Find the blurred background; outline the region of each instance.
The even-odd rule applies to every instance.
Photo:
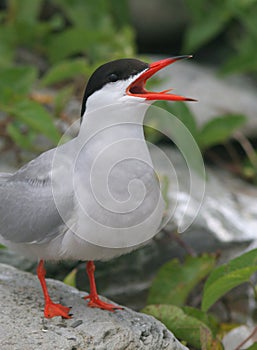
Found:
[[[11,148],[16,151],[16,159],[22,163],[37,153],[57,143],[63,130],[70,122],[79,117],[80,103],[87,80],[96,67],[107,61],[124,57],[137,57],[150,61],[158,55],[162,57],[184,54],[194,54],[194,60],[190,64],[178,63],[177,74],[175,67],[171,83],[176,89],[183,89],[183,93],[199,99],[201,103],[189,106],[196,114],[192,117],[200,124],[219,114],[239,114],[251,117],[247,124],[243,117],[224,120],[223,129],[228,129],[223,139],[210,140],[209,136],[199,143],[205,149],[230,137],[235,128],[245,123],[245,127],[252,136],[255,126],[253,109],[257,106],[250,98],[245,97],[245,89],[250,90],[256,85],[257,60],[256,55],[257,32],[256,25],[257,5],[255,0],[233,0],[219,1],[189,0],[109,1],[99,0],[93,1],[73,0],[25,0],[21,2],[17,0],[0,0],[0,108],[2,117],[0,121],[1,151],[7,151]],[[255,168],[251,162],[241,175],[255,178]],[[232,97],[228,85],[242,88],[241,95],[238,90]],[[223,78],[226,84],[219,85]],[[221,80],[211,79],[216,76]]]
[[[105,62],[117,58],[138,56],[144,58],[148,55],[160,55],[164,57],[182,54],[193,54],[195,63],[217,68],[217,74],[228,77],[243,72],[250,83],[255,84],[257,66],[256,49],[257,35],[256,22],[257,8],[256,1],[230,0],[223,1],[185,0],[114,1],[51,0],[25,0],[21,2],[17,0],[0,0],[0,27],[1,111],[8,114],[7,120],[2,121],[3,125],[0,130],[4,149],[15,145],[29,151],[41,151],[35,141],[39,133],[55,144],[60,136],[54,124],[58,123],[53,117],[65,119],[65,107],[74,95],[80,102],[86,81],[95,68]],[[28,109],[37,111],[37,122],[23,115]],[[49,96],[41,91],[49,90]],[[55,96],[50,96],[52,88]],[[41,109],[42,105],[49,108]],[[217,99],[213,93],[212,99]],[[47,114],[50,109],[51,115]],[[12,117],[16,118],[15,123]],[[198,96],[198,91],[194,91]]]
[[[220,250],[223,262],[243,251],[256,238],[257,226],[257,153],[257,97],[257,0],[251,0],[96,0],[0,0],[0,171],[12,171],[42,152],[57,145],[61,136],[80,116],[80,105],[87,80],[97,66],[105,62],[122,57],[136,57],[149,62],[155,59],[176,55],[193,54],[194,59],[176,63],[151,82],[159,88],[174,87],[177,92],[200,101],[194,104],[160,104],[184,123],[196,140],[205,162],[207,171],[206,199],[198,218],[186,233],[178,236],[176,232],[176,221],[163,232],[148,246],[138,251],[107,263],[98,263],[96,275],[100,292],[116,301],[139,310],[145,305],[152,281],[159,268],[174,257],[182,258],[188,253],[192,255]],[[234,320],[242,322],[246,319],[245,309],[254,314],[254,309],[248,310],[249,298],[245,294],[245,288],[241,287],[219,303],[216,311],[222,321]],[[64,262],[59,264],[48,264],[49,276],[66,280],[84,290],[88,290],[83,263]],[[147,139],[166,149],[181,174],[181,192],[186,192],[180,160],[173,145],[162,135],[151,129],[146,129]],[[36,264],[2,248],[0,261],[34,272]],[[172,178],[161,174],[167,199],[172,203]],[[191,305],[199,305],[199,285],[196,290],[189,290],[187,299]],[[70,137],[76,136],[77,124],[70,130]],[[73,274],[68,273],[74,267]]]

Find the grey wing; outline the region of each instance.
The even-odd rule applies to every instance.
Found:
[[[29,243],[33,242],[44,243],[49,241],[61,233],[64,226],[63,221],[56,207],[51,186],[50,173],[52,156],[52,152],[48,151],[29,163],[12,175],[8,174],[0,174],[0,235],[6,240],[17,243]],[[69,198],[69,203],[73,202]]]

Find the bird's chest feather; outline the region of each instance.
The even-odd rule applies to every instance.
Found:
[[[77,198],[77,202],[81,209],[93,219],[102,223],[116,227],[130,226],[142,221],[144,217],[149,215],[155,210],[161,195],[158,180],[152,167],[147,160],[129,158],[115,162],[111,165],[106,162],[98,162],[101,164],[96,164],[89,169],[75,182]]]
[[[74,164],[74,174],[72,182],[74,197],[74,212],[72,218],[72,231],[83,240],[102,247],[119,248],[137,246],[150,239],[157,231],[161,221],[164,208],[158,180],[155,174],[149,152],[143,136],[143,131],[137,126],[117,125],[119,126],[104,129],[82,146]]]

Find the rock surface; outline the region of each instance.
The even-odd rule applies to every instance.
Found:
[[[43,318],[43,298],[39,283],[36,277],[29,273],[22,272],[8,265],[0,264],[0,296],[1,304],[0,337],[1,350],[36,350],[80,350],[84,349],[91,350],[147,350],[187,350],[165,326],[152,317],[131,310],[126,308],[122,311],[108,312],[97,309],[86,308],[86,303],[82,298],[85,294],[58,281],[48,279],[49,292],[56,302],[60,297],[64,305],[72,305],[73,318],[69,320],[64,320],[59,317],[48,319]]]
[[[250,348],[253,344],[257,344],[257,336],[251,336],[253,331],[254,331],[254,327],[252,326],[240,325],[242,326],[237,327],[233,329],[225,335],[222,342],[225,350],[233,350],[237,348],[239,343],[240,344],[244,341],[249,337],[251,338],[245,343],[243,344],[244,348],[240,347],[240,349],[246,349]]]
[[[174,172],[170,172],[170,166],[168,162],[162,162],[155,149],[151,147],[151,155],[154,163],[154,167],[161,176],[166,176],[169,181],[168,195],[169,207],[173,212],[171,219],[171,224],[177,226],[183,221],[191,223],[191,229],[197,230],[202,229],[206,232],[206,238],[210,233],[222,242],[250,241],[256,239],[257,221],[257,191],[256,186],[250,184],[240,179],[231,173],[223,170],[205,166],[206,179],[201,179],[197,172],[193,177],[193,170],[188,168],[188,164],[182,154],[170,147],[162,148],[173,166]],[[199,193],[200,189],[199,184],[204,187],[203,197],[199,199]],[[178,186],[175,185],[178,181]],[[190,207],[188,204],[190,200]]]

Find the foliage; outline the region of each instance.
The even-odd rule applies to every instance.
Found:
[[[256,342],[251,346],[246,350],[257,350],[257,343]]]
[[[63,282],[68,285],[74,287],[76,287],[76,280],[77,268],[75,268],[70,272],[69,272],[67,276],[65,276],[64,280],[63,278]]]
[[[202,153],[203,155],[214,146],[222,145],[228,148],[226,153],[231,156],[232,166],[228,169],[235,171],[236,174],[248,181],[252,183],[257,183],[257,154],[254,148],[246,137],[240,132],[240,128],[243,127],[247,120],[246,116],[239,114],[231,114],[227,113],[223,115],[219,115],[200,125],[197,122],[196,117],[190,110],[185,103],[177,102],[171,104],[164,101],[159,101],[155,103],[155,105],[165,110],[181,121],[193,137]],[[163,140],[163,135],[157,130],[167,130],[168,125],[164,125],[165,119],[159,117],[155,109],[155,114],[151,119],[149,126],[145,127],[145,133],[146,137],[149,142],[157,143]],[[228,147],[228,141],[231,140],[236,141],[243,150],[245,155],[244,158],[237,156],[237,150]]]
[[[6,115],[5,139],[11,139],[20,147],[24,149],[39,151],[37,144],[38,135],[43,134],[50,142],[49,146],[57,144],[60,134],[56,126],[56,120],[49,112],[49,108],[58,118],[63,109],[60,104],[64,105],[73,92],[76,81],[82,76],[84,82],[95,68],[104,61],[134,55],[134,38],[133,31],[129,25],[126,2],[120,2],[118,6],[114,1],[97,0],[93,2],[89,2],[82,0],[54,0],[50,2],[43,0],[6,0],[6,7],[0,11],[0,109]],[[55,90],[61,89],[56,98],[49,99],[46,92],[44,98],[39,100],[33,95],[33,90],[49,87],[54,84],[60,84],[55,86]]]
[[[257,29],[256,25],[257,11],[257,0],[251,0],[246,1],[236,0],[227,0],[223,1],[219,0],[212,1],[200,0],[195,1],[191,0],[186,0],[187,6],[190,13],[190,23],[187,29],[185,36],[183,51],[194,52],[208,44],[222,34],[226,41],[225,45],[229,48],[230,56],[225,63],[222,69],[223,73],[242,72],[257,72],[257,57],[256,53]]]
[[[152,315],[162,321],[177,337],[196,349],[208,349],[215,350],[222,349],[221,339],[224,335],[224,331],[225,327],[207,310],[225,294],[235,287],[245,282],[252,286],[251,277],[257,269],[257,248],[240,256],[221,266],[214,267],[217,263],[213,254],[207,254],[197,257],[188,257],[182,265],[175,259],[163,265],[157,274],[151,286],[147,305],[142,312]],[[199,290],[199,282],[204,280],[207,276],[208,278],[204,284],[202,296],[202,305],[201,309],[187,306],[189,294],[194,291],[196,286]],[[228,326],[225,328],[230,329],[235,325]]]
[[[204,287],[204,292],[202,302],[202,310],[206,311],[223,295],[231,289],[241,284],[250,280],[250,278],[257,269],[257,249],[256,249],[234,259],[228,263],[217,268],[212,272],[207,281]]]
[[[59,62],[64,59],[70,58],[76,55],[84,55],[90,63],[122,55],[124,56],[133,54],[133,34],[124,15],[119,15],[126,13],[125,3],[119,6],[113,15],[114,3],[103,0],[97,0],[93,2],[86,2],[83,0],[54,0],[50,3],[43,0],[23,0],[22,2],[18,0],[9,0],[7,3],[7,8],[1,12],[0,52],[6,53],[2,56],[3,63],[6,65],[15,58],[17,48],[22,47],[30,50],[45,56],[47,60],[53,63]],[[114,21],[121,16],[125,21],[117,23]]]
[[[23,66],[15,67],[10,67],[0,68],[1,81],[0,84],[0,109],[10,118],[10,122],[7,123],[6,130],[7,134],[14,140],[16,144],[25,149],[30,149],[34,148],[35,140],[38,134],[43,134],[56,145],[60,137],[60,134],[54,124],[53,119],[47,110],[30,98],[31,89],[33,84],[37,78],[37,73],[34,67]]]
[[[188,344],[189,344],[197,349],[205,348],[209,348],[213,344],[212,340],[213,336],[211,329],[203,322],[195,317],[191,316],[185,312],[180,308],[174,305],[164,304],[158,305],[149,305],[142,311],[155,317],[165,324],[174,334],[178,338],[182,340],[186,340]]]
[[[157,101],[156,106],[160,107],[166,110],[177,118],[185,125],[192,135],[197,143],[202,152],[211,147],[215,145],[221,144],[225,142],[232,137],[234,132],[240,127],[244,125],[246,121],[246,117],[244,115],[232,114],[227,114],[216,117],[208,121],[201,126],[197,126],[196,118],[190,110],[185,103],[180,102],[176,102],[171,104],[164,101]],[[156,122],[158,123],[158,119]]]
[[[6,7],[0,9],[0,109],[4,114],[5,122],[5,137],[21,148],[38,152],[37,140],[41,133],[55,146],[61,136],[56,124],[66,102],[75,90],[77,82],[80,88],[80,80],[85,81],[96,67],[105,61],[117,58],[135,56],[134,34],[130,25],[125,1],[103,0],[88,1],[82,0],[5,0]],[[162,267],[153,283],[148,299],[148,305],[144,311],[160,319],[180,338],[196,348],[221,349],[221,326],[208,310],[220,298],[232,288],[243,282],[250,281],[250,277],[256,269],[256,249],[212,271],[216,262],[215,256],[206,254],[200,257],[188,257],[183,266],[175,259]],[[192,18],[185,37],[184,50],[191,52],[202,47],[215,38],[229,27],[233,35],[230,47],[237,52],[223,67],[224,72],[244,71],[242,72],[257,71],[256,39],[257,33],[256,25],[257,9],[257,0],[239,1],[228,0],[224,1],[187,0]],[[178,117],[189,129],[202,151],[214,145],[225,142],[245,121],[245,117],[241,115],[227,115],[219,116],[199,127],[195,118],[185,104],[179,103],[169,104],[163,102],[159,104]],[[209,275],[203,289],[202,309],[190,307],[186,304],[190,294]],[[55,98],[51,98],[43,91],[43,98],[35,96],[34,89],[49,89],[53,84],[57,92]],[[75,269],[65,279],[66,284],[75,285]],[[149,137],[154,136],[150,131]]]
[[[64,106],[76,88],[76,81],[81,76],[84,82],[95,68],[104,61],[120,57],[134,56],[135,51],[134,36],[129,21],[129,17],[126,2],[120,2],[100,0],[89,2],[82,0],[54,0],[50,3],[45,0],[35,0],[32,5],[31,0],[8,0],[5,7],[0,13],[0,72],[1,76],[0,89],[0,108],[8,116],[5,131],[7,138],[11,139],[20,147],[24,149],[39,151],[37,144],[38,135],[42,134],[50,141],[50,145],[56,145],[60,136],[56,126],[56,119],[50,116],[49,109],[56,118],[60,116]],[[200,0],[193,3],[188,0],[188,5],[192,15],[192,23],[187,33],[186,45],[189,50],[198,48],[216,35],[223,28],[224,24],[231,20],[243,8],[241,16],[248,24],[249,28],[255,31],[255,27],[245,13],[254,7],[255,1],[249,1],[242,4],[238,1],[235,8],[227,0],[224,7],[219,1],[205,4]],[[238,115],[226,115],[215,118],[201,128],[197,126],[195,119],[184,103],[167,104],[163,101],[163,106],[182,120],[195,138],[200,148],[204,150],[213,145],[224,142],[231,136],[232,132],[244,123],[244,116]],[[65,90],[49,103],[35,100],[32,91],[36,88],[46,88],[54,84],[56,89]],[[33,67],[24,58],[24,50],[26,55],[32,55]],[[36,121],[29,117],[25,118],[24,114],[30,108],[30,116],[36,116]],[[206,11],[211,9],[210,14],[215,20],[206,19]],[[21,101],[23,100],[26,108],[23,112],[19,110]],[[43,59],[43,68],[36,64],[38,58]],[[151,139],[156,135],[150,132]]]
[[[155,279],[152,284],[148,297],[147,304],[157,304],[162,303],[163,299],[165,299],[167,303],[173,303],[178,306],[183,306],[191,290],[212,270],[215,265],[215,256],[211,260],[211,256],[206,254],[196,259],[190,256],[187,258],[183,266],[180,265],[179,260],[175,259],[163,265],[157,274]],[[169,279],[172,274],[172,281]],[[173,281],[175,285],[171,285]],[[163,287],[160,289],[160,284]]]

